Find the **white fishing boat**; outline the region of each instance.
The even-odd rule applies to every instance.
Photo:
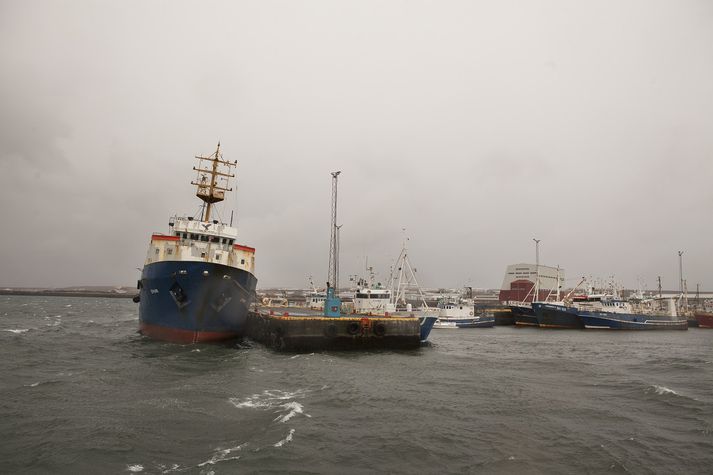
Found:
[[[306,301],[305,303],[307,308],[320,311],[324,310],[324,305],[326,298],[326,291],[319,291],[314,284],[311,275],[309,279],[312,290],[306,297]]]
[[[481,316],[477,314],[475,307],[475,301],[471,298],[460,298],[458,299],[448,298],[440,300],[437,306],[438,310],[438,318],[434,325],[435,329],[481,328],[494,326],[495,321],[494,317]]]

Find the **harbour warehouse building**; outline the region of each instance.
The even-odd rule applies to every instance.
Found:
[[[508,301],[532,301],[534,296],[533,288],[537,279],[538,271],[538,266],[534,264],[520,263],[507,266],[504,278],[499,295],[499,301],[504,303]],[[539,294],[536,300],[546,300],[547,295],[556,295],[558,284],[561,292],[565,287],[565,273],[563,268],[539,265]]]

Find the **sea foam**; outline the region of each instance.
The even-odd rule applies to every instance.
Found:
[[[664,386],[654,385],[652,387],[655,393],[659,395],[665,395],[670,394],[679,396],[680,394],[673,390]]]
[[[280,447],[287,443],[292,441],[293,439],[293,434],[295,433],[295,429],[290,429],[290,430],[287,436],[283,439],[274,444],[274,447]]]
[[[286,422],[296,415],[299,414],[303,414],[303,405],[295,401],[293,401],[288,403],[280,405],[284,410],[289,411],[286,415],[279,416],[273,420],[283,423]],[[311,417],[309,415],[305,414],[307,417]]]
[[[285,413],[277,416],[274,421],[282,423],[286,422],[293,418],[295,415],[302,414],[307,417],[312,417],[308,414],[304,413],[304,405],[294,400],[298,398],[304,398],[306,391],[302,390],[298,390],[294,392],[290,392],[279,390],[266,390],[259,394],[254,394],[242,400],[233,397],[229,400],[236,408],[243,409],[247,408],[264,409],[275,409],[276,411]]]
[[[241,456],[229,456],[234,452],[239,451],[248,444],[246,443],[237,446],[225,449],[218,449],[213,455],[210,459],[197,465],[198,467],[202,467],[209,464],[213,465],[219,462],[231,460],[238,460]]]

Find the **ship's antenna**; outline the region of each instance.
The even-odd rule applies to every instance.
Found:
[[[224,200],[226,191],[232,191],[232,188],[223,187],[218,185],[218,177],[224,177],[227,186],[228,179],[236,176],[230,172],[231,168],[236,166],[237,161],[231,162],[223,160],[220,151],[220,142],[218,142],[215,153],[207,157],[201,156],[195,156],[199,161],[198,168],[194,167],[192,169],[198,172],[197,180],[190,183],[197,186],[196,196],[205,202],[205,207],[202,214],[201,221],[205,222],[210,221],[212,206],[213,204]],[[202,168],[203,161],[211,161],[210,168]],[[226,171],[219,171],[219,165],[226,167]]]

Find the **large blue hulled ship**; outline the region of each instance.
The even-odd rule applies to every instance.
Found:
[[[629,302],[613,299],[601,301],[601,308],[585,310],[579,309],[577,314],[587,329],[617,329],[640,330],[688,330],[688,323],[686,318],[677,316],[675,304],[672,299],[656,299],[644,302],[635,308]]]
[[[169,222],[169,233],[152,235],[146,260],[138,287],[140,333],[161,340],[184,343],[226,340],[242,336],[249,308],[254,298],[257,280],[254,275],[255,249],[237,243],[237,229],[212,217],[217,215],[214,205],[224,200],[225,192],[233,191],[228,186],[228,179],[235,176],[229,172],[237,163],[223,160],[219,143],[215,153],[207,157],[198,156],[197,179],[191,183],[197,186],[196,196],[203,201],[199,217],[172,217]]]

